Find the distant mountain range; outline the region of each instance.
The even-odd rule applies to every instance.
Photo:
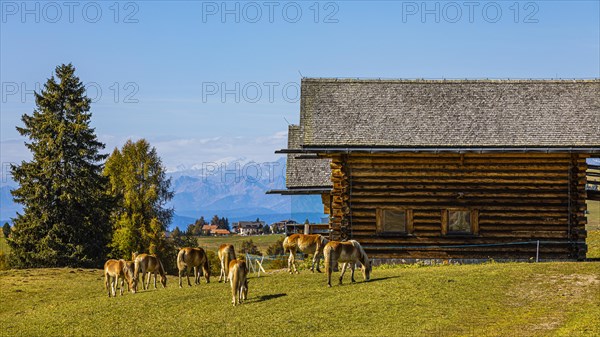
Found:
[[[256,163],[243,159],[234,160],[227,163],[206,163],[189,167],[180,166],[167,172],[172,181],[172,185],[175,195],[169,206],[175,208],[175,214],[169,228],[173,229],[176,225],[182,230],[202,215],[208,221],[215,215],[228,218],[232,222],[259,218],[269,223],[286,219],[293,219],[301,223],[308,218],[311,222],[321,222],[323,207],[319,196],[285,196],[264,194],[269,189],[285,189],[285,158],[281,158],[277,161],[270,163]],[[10,191],[16,184],[9,180],[0,189],[0,223],[9,222],[22,207],[14,203]],[[588,164],[600,165],[600,159],[588,159]]]
[[[322,212],[323,208],[320,196],[292,196],[270,195],[264,194],[269,189],[285,189],[285,157],[275,162],[269,163],[256,163],[242,159],[236,160],[226,163],[207,163],[187,168],[181,166],[171,170],[167,174],[172,180],[172,190],[176,193],[169,206],[175,208],[175,215],[169,228],[173,229],[177,225],[181,230],[201,216],[209,220],[215,215],[228,218],[232,222],[243,220],[254,220],[258,218],[269,223],[286,219],[293,219],[301,223],[307,219],[313,222],[320,222],[324,216]],[[17,211],[21,211],[22,207],[13,202],[10,190],[17,185],[13,182],[9,182],[0,188],[0,219],[8,219],[15,216]]]

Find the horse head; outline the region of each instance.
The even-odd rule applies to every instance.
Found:
[[[134,293],[136,293],[137,289],[138,280],[135,276],[134,273],[134,263],[130,261],[125,261],[125,263],[123,267],[123,271],[130,290]]]

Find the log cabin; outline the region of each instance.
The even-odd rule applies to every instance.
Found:
[[[300,124],[289,128],[288,148],[276,152],[287,154],[287,190],[270,192],[285,194],[321,194],[325,211],[330,217],[330,240],[356,239],[363,245],[370,257],[385,260],[441,259],[446,260],[528,260],[537,256],[541,260],[580,260],[586,257],[586,158],[600,155],[600,80],[385,80],[304,78],[301,85]]]

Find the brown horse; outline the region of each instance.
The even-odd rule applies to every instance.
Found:
[[[195,284],[200,284],[200,276],[199,267],[202,266],[202,270],[204,274],[207,283],[211,282],[210,281],[210,270],[208,258],[205,252],[202,248],[193,248],[188,247],[180,249],[177,258],[177,265],[179,272],[179,286],[182,287],[182,275],[185,270],[186,272],[188,284],[190,287],[191,285],[189,278],[189,272],[191,268],[194,268],[194,274]]]
[[[331,287],[331,274],[336,262],[342,262],[343,264],[341,274],[339,280],[339,284],[342,284],[342,279],[348,265],[351,267],[351,281],[355,283],[354,275],[355,263],[360,263],[362,266],[362,270],[365,281],[369,281],[372,267],[367,255],[364,250],[357,241],[353,240],[345,242],[332,241],[326,244],[324,249],[325,265],[328,281],[328,286]]]
[[[248,287],[248,268],[245,261],[233,259],[229,264],[229,272],[228,276],[230,281],[232,292],[232,302],[234,306],[241,303],[247,299]]]
[[[225,283],[227,283],[229,275],[229,265],[230,261],[237,259],[236,258],[234,246],[230,244],[221,244],[218,251],[218,256],[221,264],[221,268],[219,280],[220,283],[223,278]]]
[[[156,279],[158,274],[160,274],[160,282],[165,289],[166,287],[167,279],[165,270],[159,258],[154,255],[144,254],[139,254],[135,253],[131,255],[134,259],[135,267],[135,279],[137,280],[141,271],[142,277],[142,284],[144,290],[149,289],[151,273],[154,275],[154,288],[157,289]],[[144,282],[144,277],[147,273],[147,280],[148,281]]]
[[[134,278],[134,263],[130,261],[110,259],[104,264],[105,286],[108,292],[108,296],[111,297],[111,290],[112,292],[112,296],[116,296],[116,289],[119,279],[121,280],[120,287],[120,295],[123,295],[124,280],[127,280],[128,291],[136,292],[137,283],[137,279]]]
[[[313,254],[313,261],[310,269],[313,273],[316,266],[316,271],[321,272],[319,268],[319,262],[320,258],[323,253],[323,247],[327,244],[328,240],[324,237],[318,234],[307,235],[303,234],[292,234],[284,239],[283,244],[284,252],[290,251],[290,255],[288,259],[288,271],[291,273],[295,272],[298,273],[295,263],[295,255],[298,250],[306,254]]]

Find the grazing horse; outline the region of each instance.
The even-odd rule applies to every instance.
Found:
[[[247,299],[248,287],[248,280],[247,276],[248,272],[248,268],[245,261],[233,259],[229,264],[229,278],[231,286],[232,292],[232,302],[234,306],[241,303]]]
[[[320,274],[319,264],[320,258],[323,253],[323,248],[329,241],[324,237],[318,234],[307,235],[305,234],[292,234],[284,239],[283,244],[284,252],[290,251],[290,255],[288,259],[288,271],[291,273],[295,272],[298,273],[295,263],[295,255],[298,250],[307,254],[313,254],[313,261],[310,269],[313,273],[316,265],[316,269]]]
[[[135,253],[131,255],[134,259],[135,267],[135,279],[137,280],[141,271],[142,277],[142,284],[144,290],[149,289],[151,273],[154,275],[154,288],[157,289],[156,279],[158,274],[160,274],[160,282],[165,289],[166,287],[167,279],[165,270],[159,258],[154,255],[144,254],[139,254]],[[144,277],[147,273],[147,280],[148,281],[144,282]]]
[[[229,265],[230,261],[237,259],[236,258],[234,246],[230,244],[221,244],[218,251],[218,256],[221,264],[221,268],[219,280],[220,283],[223,278],[225,283],[227,283],[229,275]]]
[[[188,285],[191,286],[189,278],[189,272],[191,268],[194,268],[194,274],[195,284],[200,284],[200,276],[199,267],[202,266],[202,270],[204,274],[207,283],[211,282],[210,281],[210,270],[208,258],[205,252],[202,248],[193,248],[188,247],[180,249],[177,258],[177,265],[179,272],[179,286],[182,287],[182,275],[185,270],[186,272]]]
[[[352,282],[355,282],[354,275],[355,263],[359,262],[362,266],[362,270],[365,281],[369,281],[372,268],[371,264],[364,250],[357,241],[353,240],[345,242],[331,241],[327,243],[324,249],[325,265],[328,281],[328,286],[331,287],[331,274],[336,262],[342,262],[343,264],[339,280],[339,284],[342,284],[342,279],[348,265],[351,267],[351,278]]]
[[[112,292],[112,296],[116,296],[116,289],[119,279],[121,280],[120,289],[120,295],[123,295],[124,280],[127,280],[128,291],[136,292],[137,283],[137,279],[134,278],[134,263],[130,261],[110,259],[104,264],[105,286],[108,291],[108,296],[111,297],[111,290]]]

